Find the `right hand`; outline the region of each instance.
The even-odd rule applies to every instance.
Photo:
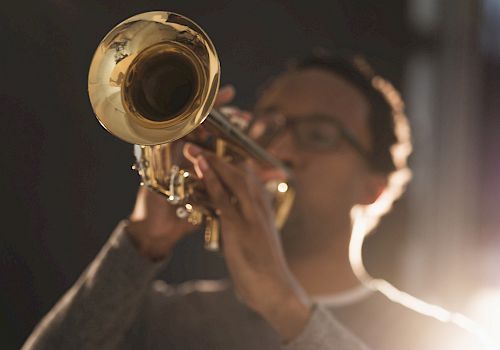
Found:
[[[177,241],[185,235],[193,230],[193,225],[189,223],[184,219],[179,219],[176,214],[176,207],[170,204],[160,195],[144,187],[140,187],[138,191],[134,208],[129,218],[130,223],[127,229],[128,234],[141,253],[152,260],[160,260],[168,255]],[[217,98],[213,107],[219,107],[230,102],[236,93],[232,86],[225,86],[219,90]],[[174,142],[174,147],[182,147],[183,141]]]

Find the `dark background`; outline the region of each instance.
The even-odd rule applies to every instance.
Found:
[[[438,20],[430,30],[422,30],[415,22],[415,2],[396,0],[374,1],[367,0],[295,1],[139,1],[52,1],[4,2],[1,6],[1,85],[0,96],[2,119],[1,125],[2,233],[0,237],[0,348],[19,348],[34,326],[72,284],[98,251],[118,221],[126,217],[131,210],[138,182],[136,174],[130,170],[132,160],[131,146],[111,136],[98,125],[87,97],[87,77],[89,64],[98,42],[114,25],[134,14],[152,10],[167,10],[183,14],[195,20],[211,37],[218,51],[221,62],[223,83],[234,83],[238,92],[235,104],[251,109],[258,86],[282,69],[287,58],[305,55],[318,46],[330,49],[344,48],[363,53],[380,73],[391,80],[411,105],[413,97],[407,95],[409,63],[418,52],[427,52],[438,67],[457,60],[467,60],[458,70],[472,69],[478,89],[474,95],[474,149],[479,151],[472,166],[478,171],[473,179],[476,214],[474,230],[468,237],[472,239],[472,256],[481,255],[487,250],[494,262],[499,250],[491,249],[496,240],[499,163],[498,159],[499,63],[495,27],[492,40],[482,34],[488,22],[483,13],[484,3],[464,0],[459,7],[470,14],[462,19],[460,11],[449,10],[450,1],[444,1],[437,10]],[[369,271],[405,287],[401,266],[405,266],[404,253],[412,247],[408,238],[414,230],[408,229],[416,205],[409,193],[365,245],[365,256]],[[200,235],[193,235],[179,245],[173,261],[163,277],[174,283],[193,278],[216,278],[226,274],[221,258],[202,252]],[[497,283],[488,268],[495,263],[480,263],[471,258],[458,280],[474,281],[451,296],[464,300],[474,288]],[[435,123],[434,137],[439,138],[455,121],[447,120],[445,124]],[[464,54],[447,59],[445,53],[449,40],[456,40],[451,47]],[[432,265],[432,261],[422,262],[424,274]],[[430,136],[426,134],[416,137],[418,156],[418,143]],[[456,25],[458,36],[447,36]],[[447,296],[445,289],[440,289],[441,297]],[[448,15],[457,20],[448,24]],[[424,244],[433,244],[423,235]],[[432,276],[441,282],[443,276]]]

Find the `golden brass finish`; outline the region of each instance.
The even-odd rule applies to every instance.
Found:
[[[251,157],[270,166],[279,168],[288,175],[288,170],[281,162],[272,157],[218,111],[212,108],[218,91],[220,78],[220,65],[215,49],[209,38],[200,27],[186,17],[170,12],[149,12],[134,16],[124,21],[111,30],[100,43],[94,55],[89,72],[89,97],[96,116],[104,128],[122,140],[134,144],[135,167],[142,179],[141,184],[163,195],[169,202],[177,207],[177,215],[195,225],[205,223],[205,247],[209,250],[219,250],[220,221],[200,181],[173,161],[173,151],[170,143],[187,135],[207,119],[208,127],[216,136],[215,151],[218,156],[231,158],[230,153]],[[295,193],[286,183],[274,182],[266,184],[269,191],[274,195],[276,223],[279,228],[286,219]]]
[[[206,221],[205,228],[205,233],[204,237],[205,243],[205,249],[211,251],[218,251],[220,248],[220,232],[221,230],[220,225],[220,221],[217,217],[213,216],[208,216]]]
[[[186,135],[202,123],[212,108],[219,87],[220,73],[219,61],[214,47],[209,38],[198,25],[185,17],[174,13],[164,12],[149,12],[130,17],[111,30],[100,43],[93,57],[89,73],[89,95],[92,106],[99,121],[110,133],[129,143],[145,145],[151,145],[174,141]],[[148,76],[134,76],[152,57],[182,57],[187,67],[191,69],[196,79],[196,86],[190,99],[179,114],[160,121],[152,121],[146,116],[140,114],[134,106],[130,93],[132,83],[152,78]]]

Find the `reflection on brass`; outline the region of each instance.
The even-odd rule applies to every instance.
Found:
[[[163,195],[169,202],[177,207],[176,214],[195,225],[205,223],[205,247],[210,250],[219,250],[220,221],[201,183],[194,176],[177,164],[172,142],[189,134],[206,119],[207,128],[215,137],[215,150],[218,156],[229,159],[240,156],[253,158],[264,165],[279,168],[289,176],[288,169],[279,161],[271,156],[248,137],[244,132],[230,122],[225,115],[212,108],[218,91],[220,79],[220,65],[214,46],[202,29],[188,18],[174,13],[157,11],[140,14],[127,19],[115,27],[106,35],[97,48],[90,67],[88,83],[89,96],[94,111],[101,125],[112,134],[127,142],[135,144],[134,151],[136,162],[135,167],[142,179],[141,184]],[[279,228],[286,219],[293,200],[293,189],[285,183],[272,182],[266,186],[274,196],[276,223]]]
[[[204,238],[205,240],[205,249],[211,251],[218,251],[220,247],[220,231],[221,231],[219,218],[216,216],[208,216],[206,221]]]
[[[131,17],[113,28],[103,39],[95,52],[89,71],[89,95],[92,106],[99,121],[110,133],[129,143],[144,145],[154,145],[176,140],[188,134],[204,120],[212,108],[218,90],[220,75],[219,61],[213,45],[207,35],[193,22],[182,16],[167,12],[148,12]]]

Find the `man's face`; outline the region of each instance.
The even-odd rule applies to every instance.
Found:
[[[290,128],[285,128],[274,137],[267,148],[270,153],[291,166],[294,176],[297,194],[295,204],[285,229],[302,231],[334,229],[344,230],[341,226],[350,225],[350,211],[353,206],[367,200],[369,178],[373,175],[364,159],[349,142],[342,137],[333,145],[327,145],[318,151],[310,148],[308,142],[298,142],[296,133]],[[305,119],[322,121],[317,125],[324,125],[317,130],[312,126],[307,126],[312,134],[306,135],[320,141],[332,132],[328,122],[332,121],[332,129],[336,123],[352,135],[365,150],[369,150],[371,146],[370,132],[368,127],[369,105],[365,97],[350,83],[333,73],[320,69],[312,68],[296,72],[288,73],[277,78],[257,102],[255,112],[257,120],[269,118],[286,118],[297,125],[310,125],[301,122]],[[258,134],[260,130],[251,130],[251,134]],[[254,129],[259,127],[257,122]]]

